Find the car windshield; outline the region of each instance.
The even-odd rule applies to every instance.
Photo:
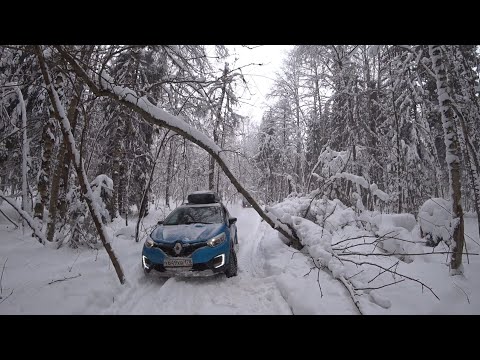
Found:
[[[203,207],[180,207],[174,210],[165,220],[163,224],[166,225],[176,225],[185,224],[202,223],[206,224],[221,223],[223,222],[221,208],[218,206],[207,206]]]

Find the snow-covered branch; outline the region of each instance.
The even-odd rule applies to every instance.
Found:
[[[38,239],[40,243],[45,244],[46,244],[46,239],[44,234],[42,231],[41,226],[37,223],[35,219],[31,217],[28,213],[17,206],[13,200],[1,194],[0,193],[0,198],[4,200],[17,211],[17,212],[26,222],[32,230],[34,234]]]

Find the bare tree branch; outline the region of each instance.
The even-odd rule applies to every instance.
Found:
[[[432,290],[433,289],[417,279],[412,278],[406,275],[396,272],[397,271],[394,272],[389,269],[377,264],[365,261],[356,262],[356,261],[349,259],[344,258],[343,261],[349,262],[355,264],[359,266],[363,265],[367,265],[377,267],[386,271],[387,272],[393,273],[400,276],[410,280],[418,283],[422,285],[422,290],[424,286],[426,288],[438,299],[439,300],[440,300],[436,293]],[[339,260],[341,259],[335,254],[332,255]]]

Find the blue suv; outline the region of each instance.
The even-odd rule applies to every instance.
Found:
[[[190,194],[187,199],[188,203],[179,206],[168,215],[164,221],[160,221],[144,244],[142,254],[142,266],[146,274],[150,273],[152,270],[164,276],[185,275],[212,275],[216,273],[225,273],[227,277],[237,276],[237,261],[238,241],[236,225],[237,218],[231,216],[216,194],[209,191],[202,191]]]

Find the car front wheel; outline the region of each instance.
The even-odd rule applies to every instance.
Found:
[[[234,249],[231,249],[230,256],[230,260],[228,265],[225,271],[226,277],[229,278],[235,276],[237,276],[238,267],[237,262],[237,257],[235,252]]]

